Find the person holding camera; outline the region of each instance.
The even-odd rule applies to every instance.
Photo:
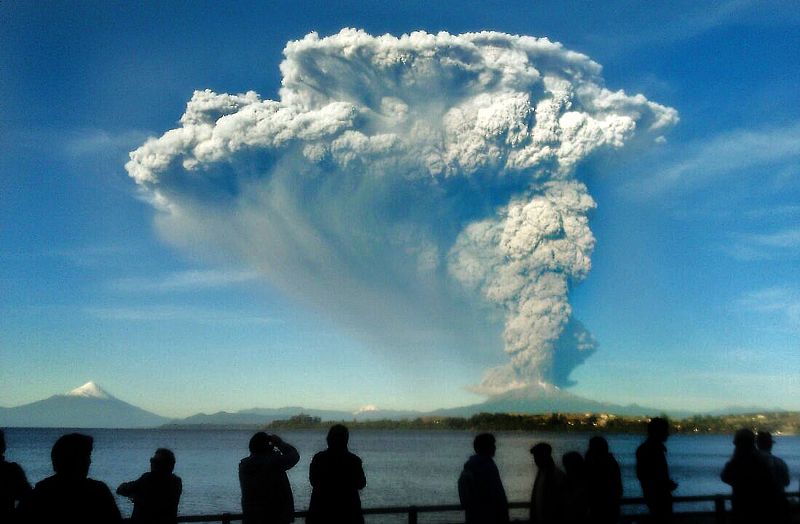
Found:
[[[286,472],[299,462],[300,456],[296,449],[276,435],[258,431],[249,442],[250,455],[241,460],[239,466],[239,477],[242,495],[243,524],[286,524],[294,521],[294,501],[291,486]]]

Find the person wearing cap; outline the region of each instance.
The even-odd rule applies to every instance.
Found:
[[[178,505],[182,491],[182,483],[181,478],[173,474],[175,463],[175,456],[171,450],[164,448],[158,448],[150,460],[151,471],[144,473],[138,480],[122,483],[117,489],[117,494],[131,499],[134,504],[131,520],[132,523],[163,524],[173,524],[177,522]]]
[[[530,519],[531,524],[560,524],[566,519],[567,489],[567,476],[556,464],[552,456],[552,447],[547,442],[540,442],[530,449],[537,471],[531,494]]]

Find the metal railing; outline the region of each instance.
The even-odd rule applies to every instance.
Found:
[[[676,512],[675,516],[677,521],[682,517],[706,517],[710,523],[712,518],[715,524],[722,524],[726,522],[727,504],[731,499],[731,495],[675,496],[672,501],[677,505],[704,503],[713,503],[713,508],[706,511],[692,511]],[[418,524],[419,515],[427,513],[439,513],[464,511],[460,504],[446,505],[405,506],[369,508],[362,509],[363,515],[406,515],[408,524]],[[220,514],[196,515],[179,516],[176,522],[183,523],[211,522],[225,524],[241,521],[243,516],[241,513],[224,513]],[[646,514],[623,514],[619,522],[626,523],[633,523],[642,521]],[[645,506],[644,498],[624,498],[621,502],[622,506]],[[529,509],[530,502],[511,502],[508,509]],[[294,513],[295,518],[302,519],[307,516],[308,511],[298,511]],[[791,500],[800,497],[800,492],[787,493]]]

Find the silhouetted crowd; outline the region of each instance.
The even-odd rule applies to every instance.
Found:
[[[75,433],[60,436],[50,451],[54,474],[31,487],[20,465],[5,460],[6,442],[0,430],[0,524],[32,524],[49,523],[114,524],[123,522],[114,498],[106,483],[89,478],[93,440],[91,436]],[[553,458],[551,445],[540,441],[530,449],[537,470],[530,497],[530,523],[535,524],[611,524],[619,522],[623,489],[620,468],[603,436],[593,436],[584,455],[574,450],[563,454],[560,468]],[[789,523],[789,505],[785,491],[791,480],[786,462],[771,454],[773,439],[770,433],[741,429],[734,435],[734,452],[721,473],[721,480],[732,486],[732,517],[734,523]],[[297,449],[276,435],[258,431],[249,441],[250,454],[238,463],[244,524],[281,524],[293,522],[295,510],[291,486],[286,472],[301,460]],[[314,524],[364,524],[359,491],[367,485],[361,459],[348,450],[349,431],[339,423],[329,429],[326,449],[313,456],[308,474],[312,491],[306,522]],[[457,485],[467,524],[504,524],[509,522],[509,504],[495,460],[496,440],[490,432],[476,435],[473,446],[475,452],[464,465]],[[175,524],[183,481],[173,473],[176,457],[168,448],[158,448],[150,460],[150,470],[135,480],[122,483],[115,492],[133,500],[132,523]],[[649,421],[647,438],[636,450],[636,472],[649,513],[649,523],[671,523],[673,514],[673,494],[678,486],[670,477],[665,444],[669,435],[669,423],[661,417]]]

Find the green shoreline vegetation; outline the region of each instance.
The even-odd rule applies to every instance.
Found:
[[[447,430],[480,431],[590,432],[644,434],[650,417],[640,416],[619,416],[611,414],[565,414],[561,413],[539,414],[483,413],[467,417],[426,416],[410,419],[399,419],[323,421],[320,417],[302,414],[260,425],[174,424],[163,425],[162,429],[261,429],[269,431],[284,430],[325,430],[335,423],[344,423],[352,430]],[[776,435],[787,435],[800,434],[800,412],[773,412],[714,416],[710,415],[698,415],[680,419],[670,419],[671,432],[675,434],[732,434],[738,429],[749,428],[755,431],[769,431]]]

